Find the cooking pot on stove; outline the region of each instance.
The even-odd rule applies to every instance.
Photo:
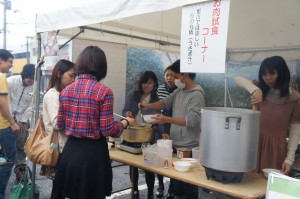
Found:
[[[146,126],[140,125],[142,126],[134,126],[124,130],[122,134],[123,140],[130,143],[136,143],[151,142],[154,140],[155,132],[155,128],[150,125],[144,125]]]
[[[200,161],[203,166],[209,168],[220,171],[233,172],[247,172],[255,169],[257,156],[259,135],[259,130],[260,112],[246,109],[217,107],[209,107],[201,109],[201,130],[199,146],[200,154]]]

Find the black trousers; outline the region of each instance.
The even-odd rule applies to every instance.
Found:
[[[145,172],[145,180],[147,185],[148,191],[148,195],[153,195],[154,185],[155,181],[155,177],[154,173],[146,171]],[[130,166],[130,176],[131,180],[135,186],[134,189],[134,190],[138,190],[138,181],[139,177],[138,168]],[[131,170],[135,170],[134,171],[132,174]],[[133,175],[134,173],[134,177]],[[134,182],[133,180],[134,178]]]
[[[165,176],[158,174],[157,173],[157,177],[159,184],[159,186],[164,187],[163,178]],[[169,192],[173,193],[174,187],[173,179],[170,178],[170,180],[168,192]]]

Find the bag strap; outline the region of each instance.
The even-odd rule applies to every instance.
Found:
[[[51,146],[58,149],[56,150],[59,150],[59,130],[57,130],[53,129],[51,136],[51,141],[50,145],[55,144],[58,146]],[[56,136],[56,141],[54,141],[54,140]]]
[[[30,181],[32,181],[32,174],[31,169],[27,166],[26,165],[26,169],[28,172]]]

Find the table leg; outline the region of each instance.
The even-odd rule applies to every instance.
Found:
[[[134,169],[136,168],[132,166],[130,166],[131,174],[131,199],[134,199],[134,190],[135,192],[134,188],[137,187],[136,183],[134,182],[138,181],[136,179],[137,174],[136,176],[136,172],[138,172],[138,169]]]

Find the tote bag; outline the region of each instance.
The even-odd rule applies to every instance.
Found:
[[[57,130],[53,130],[52,134],[47,135],[45,131],[42,119],[40,118],[35,128],[30,136],[27,140],[25,144],[25,151],[29,159],[33,162],[37,164],[53,167],[55,167],[56,166],[59,155],[58,144],[58,132]]]
[[[13,186],[10,193],[10,199],[31,199],[31,195],[32,185],[31,180],[32,182],[32,176],[30,168],[27,165],[26,168],[25,174],[21,180],[18,184]],[[34,190],[34,199],[39,199],[39,195],[40,191],[39,192],[39,188],[35,183]]]
[[[30,160],[32,159],[31,155],[33,151],[32,149],[33,145],[41,140],[47,136],[47,134],[46,134],[42,118],[42,116],[40,116],[38,120],[34,129],[33,130],[30,134],[24,145],[24,149],[27,156]]]

